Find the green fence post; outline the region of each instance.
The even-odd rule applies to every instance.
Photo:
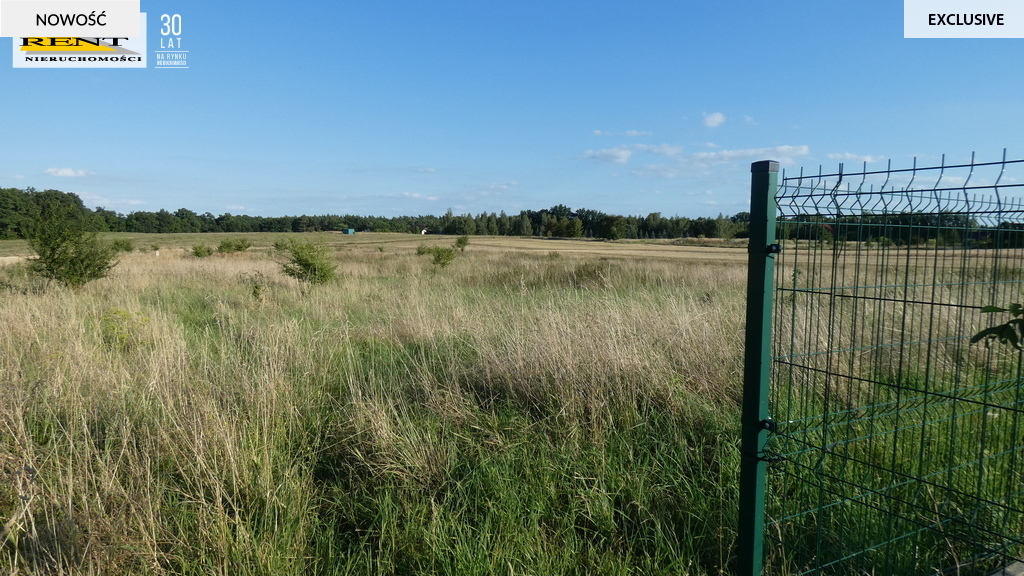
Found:
[[[778,181],[778,161],[760,161],[751,164],[751,191],[746,323],[744,363],[744,385],[741,420],[741,456],[738,549],[738,574],[745,576],[761,575],[764,559],[763,548],[766,462],[761,458],[770,425],[768,409],[770,363],[770,342],[773,293],[774,256],[779,250],[775,243],[776,213],[775,195]]]

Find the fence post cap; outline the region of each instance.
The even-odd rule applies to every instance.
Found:
[[[768,160],[764,160],[751,163],[751,173],[766,172],[779,172],[779,162]]]

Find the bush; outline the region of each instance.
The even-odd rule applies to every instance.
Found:
[[[433,254],[433,264],[441,268],[443,268],[450,264],[454,260],[456,256],[455,248],[451,247],[442,247],[438,246],[433,248],[432,252]]]
[[[192,247],[192,254],[197,257],[204,258],[210,256],[214,253],[214,249],[205,245],[197,244]]]
[[[24,237],[38,257],[29,264],[31,272],[48,279],[55,280],[71,288],[78,288],[90,281],[105,277],[116,264],[116,251],[109,245],[99,242],[96,232],[87,232],[87,224],[74,210],[72,206],[55,201],[39,204],[33,221],[28,225]]]
[[[429,246],[422,244],[417,247],[417,255],[433,255],[433,264],[442,268],[450,264],[455,258],[457,254],[455,247]]]
[[[129,240],[125,239],[119,239],[113,241],[111,245],[112,250],[116,252],[132,252],[134,249],[133,243]]]
[[[217,249],[218,252],[225,253],[246,252],[252,245],[250,240],[242,238],[237,238],[235,239],[225,239],[221,241]]]
[[[292,242],[289,248],[290,253],[288,262],[284,263],[282,269],[284,273],[301,281],[313,284],[320,284],[328,282],[335,277],[337,265],[332,262],[329,255],[329,250],[326,246],[305,242]]]
[[[425,244],[420,244],[417,249],[417,255],[433,255],[433,264],[441,268],[448,266],[457,257],[456,248],[463,252],[469,243],[469,239],[467,235],[463,235],[456,239],[452,247],[434,246],[429,246]]]

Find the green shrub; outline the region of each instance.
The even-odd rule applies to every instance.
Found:
[[[217,249],[217,252],[226,253],[246,252],[252,245],[250,240],[242,238],[237,238],[235,239],[225,239],[221,241]]]
[[[286,274],[304,282],[312,284],[324,284],[335,277],[337,265],[331,261],[329,248],[323,245],[306,242],[292,242],[289,248],[289,261],[283,264],[282,271]]]
[[[54,201],[42,203],[37,209],[34,220],[28,225],[24,237],[37,256],[29,265],[32,272],[38,276],[57,281],[71,288],[78,288],[90,281],[105,277],[116,264],[116,251],[109,245],[99,241],[96,232],[87,231],[87,224],[69,205]]]
[[[425,244],[420,244],[417,249],[417,255],[433,255],[432,263],[441,268],[448,266],[457,256],[456,248],[463,251],[469,243],[469,236],[463,235],[456,240],[452,247],[436,246],[429,246]]]
[[[441,268],[443,268],[450,264],[455,258],[457,254],[454,247],[442,247],[438,246],[433,248],[432,252],[433,256],[433,264]]]
[[[205,245],[197,244],[192,247],[192,254],[197,257],[204,258],[210,256],[214,253],[214,249]]]
[[[116,252],[132,252],[134,249],[134,245],[130,240],[124,239],[114,240],[111,244],[111,248]]]
[[[429,246],[422,244],[417,247],[417,255],[433,255],[433,264],[439,267],[443,268],[449,265],[455,258],[457,254],[455,247]]]

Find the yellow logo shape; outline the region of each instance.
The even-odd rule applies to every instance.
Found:
[[[21,51],[34,52],[93,52],[116,53],[121,51],[117,47],[116,40],[123,40],[119,39],[87,38],[57,37],[48,37],[46,38],[22,38]],[[115,40],[113,45],[103,40]]]

